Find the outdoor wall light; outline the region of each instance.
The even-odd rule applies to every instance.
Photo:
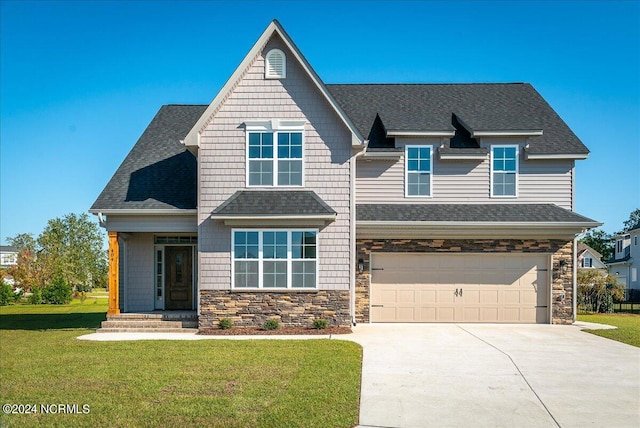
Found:
[[[362,258],[359,258],[357,264],[359,274],[362,274],[364,270],[364,262]]]
[[[560,260],[559,262],[559,266],[560,270],[563,275],[567,273],[568,269],[568,264],[566,260]]]

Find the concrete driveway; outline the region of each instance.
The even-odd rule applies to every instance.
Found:
[[[640,427],[640,349],[583,332],[576,326],[531,325],[431,324],[371,324],[356,326],[350,339],[360,343],[364,348],[360,419],[360,427],[420,427]]]

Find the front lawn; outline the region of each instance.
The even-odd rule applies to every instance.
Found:
[[[226,340],[114,342],[90,342],[76,340],[77,336],[92,332],[105,317],[106,301],[88,299],[82,303],[75,301],[70,305],[59,306],[39,305],[15,305],[0,308],[0,403],[43,405],[59,404],[78,405],[76,414],[58,414],[0,415],[0,426],[137,426],[292,427],[352,427],[358,422],[359,395],[362,351],[359,345],[348,341],[334,340],[291,341],[287,340],[236,341]]]
[[[616,329],[604,330],[583,330],[590,333],[635,346],[640,348],[640,315],[619,313],[615,314],[596,314],[578,315],[578,320],[583,321],[610,325],[618,327]]]

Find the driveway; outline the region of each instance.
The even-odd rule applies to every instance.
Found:
[[[368,324],[355,327],[350,339],[360,343],[364,348],[360,419],[361,427],[409,428],[418,427],[640,427],[640,349],[583,332],[577,326],[469,324]]]

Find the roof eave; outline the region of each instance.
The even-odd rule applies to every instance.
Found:
[[[471,130],[471,136],[475,138],[478,137],[512,137],[516,136],[523,137],[528,137],[543,136],[543,130]]]
[[[87,211],[92,214],[113,215],[142,215],[146,216],[151,215],[197,215],[198,211],[197,209],[91,209]]]
[[[572,160],[584,160],[589,157],[589,153],[583,154],[576,153],[572,154],[570,153],[562,154],[548,154],[540,153],[538,154],[534,153],[530,153],[525,150],[525,159],[528,160],[567,160],[565,159]]]
[[[455,131],[449,130],[420,131],[416,130],[413,131],[409,130],[388,130],[386,134],[387,137],[451,137],[455,136]]]
[[[569,239],[589,229],[597,227],[603,224],[598,222],[466,222],[444,221],[356,221],[356,234],[361,237],[385,238],[455,238],[459,239],[478,238],[488,239],[493,238],[525,238],[548,239],[558,238]]]

